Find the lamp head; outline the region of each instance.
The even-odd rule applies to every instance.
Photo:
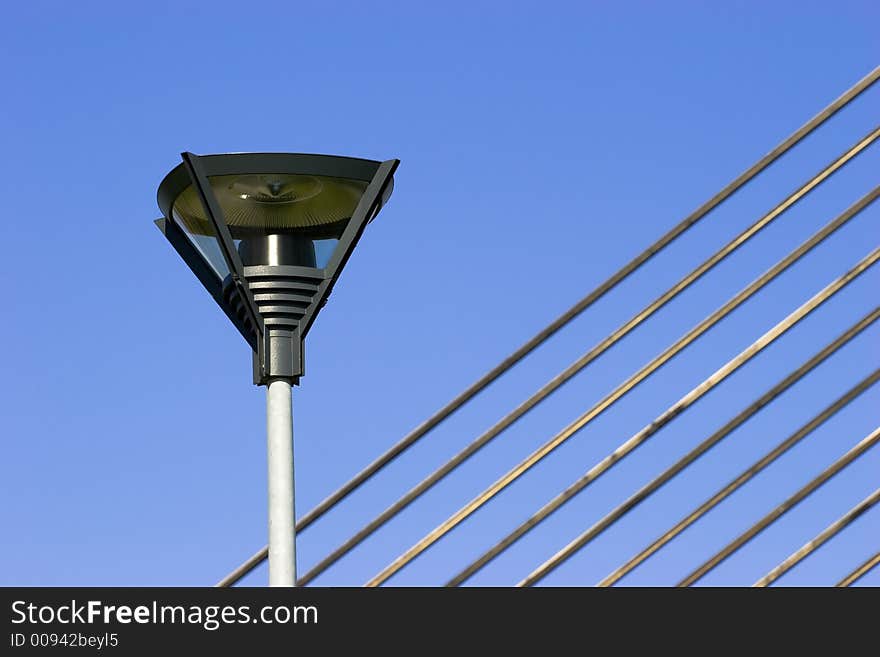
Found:
[[[391,194],[397,160],[382,162],[335,156],[275,153],[251,153],[199,156],[183,153],[184,163],[172,170],[159,185],[158,204],[164,215],[160,228],[253,347],[260,360],[260,373],[255,366],[255,381],[263,383],[274,375],[296,379],[301,373],[301,342],[324,303],[367,223],[373,219]]]

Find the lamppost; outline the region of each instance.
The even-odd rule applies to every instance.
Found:
[[[334,156],[279,153],[248,153],[199,156],[183,152],[183,162],[166,175],[158,190],[158,203],[164,217],[155,223],[248,343],[253,351],[253,384],[267,386],[267,434],[269,550],[269,586],[295,586],[295,537],[291,390],[303,374],[303,340],[328,297],[340,273],[366,227],[390,196],[398,160],[376,161]]]

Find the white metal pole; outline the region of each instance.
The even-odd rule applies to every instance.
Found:
[[[269,587],[295,587],[295,542],[292,407],[291,383],[288,379],[271,379],[267,387],[267,447],[268,469],[269,571]]]

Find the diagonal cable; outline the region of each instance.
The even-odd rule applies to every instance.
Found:
[[[678,535],[741,487],[777,459],[809,435],[852,401],[880,380],[880,368],[878,368],[824,409],[713,495],[625,564],[599,582],[598,587],[611,586],[637,567]]]
[[[880,501],[880,487],[860,502],[786,559],[766,575],[753,584],[753,587],[766,587],[773,583],[793,568],[829,540],[838,534]]]
[[[710,449],[738,428],[873,323],[880,317],[879,306],[834,340],[762,395],[733,418],[660,475],[644,486],[587,530],[575,542],[577,547],[572,547],[571,552],[566,558],[590,542]],[[684,398],[616,450],[617,459],[606,458],[525,522],[507,537],[465,569],[448,584],[457,586],[464,581],[584,489],[628,453],[641,445],[724,379],[726,377],[712,379],[712,387],[698,387],[699,393]],[[737,367],[746,364],[747,360],[738,361]],[[732,374],[737,368],[732,368],[727,373]]]
[[[836,584],[836,587],[848,587],[866,575],[875,567],[880,564],[880,551],[879,551],[846,576]]]
[[[676,417],[694,401],[744,363],[833,296],[880,259],[880,246],[865,257],[851,270],[824,288],[762,336],[755,342],[680,400],[652,423],[621,446],[594,469],[598,469],[605,464],[609,467],[618,461],[667,423]],[[518,586],[530,586],[539,581],[580,549],[591,538],[588,530],[542,564],[521,582]],[[599,470],[591,480],[603,471]]]
[[[879,65],[780,143],[710,199],[676,225],[626,265],[520,347],[509,356],[372,462],[298,521],[295,529],[299,533],[328,512],[360,486],[446,419],[497,379],[624,280],[655,255],[685,232],[816,129],[868,89],[880,78]],[[218,587],[231,586],[265,560],[269,551],[264,547],[217,583]]]
[[[873,202],[880,193],[880,186],[878,186],[745,288],[656,357],[554,437],[535,451],[413,546],[367,583],[374,586],[382,583],[485,504],[613,404],[767,284],[818,244]]]
[[[679,587],[690,586],[698,581],[734,553],[830,479],[862,455],[880,440],[880,428],[877,428],[830,466],[752,526],[682,580],[678,585]]]
[[[844,166],[880,137],[880,126],[871,132],[792,193],[784,200],[729,242],[696,268],[591,349],[453,457],[410,490],[318,563],[299,580],[300,585],[308,584],[407,507],[419,497],[498,436],[623,338],[747,242]]]

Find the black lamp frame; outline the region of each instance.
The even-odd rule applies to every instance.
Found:
[[[249,344],[254,353],[253,360],[254,384],[264,385],[274,378],[287,378],[297,383],[304,372],[302,344],[318,313],[325,303],[366,226],[378,213],[392,191],[394,173],[400,160],[376,161],[336,156],[283,153],[251,153],[199,156],[186,152],[182,156],[183,162],[166,176],[158,189],[158,204],[165,218],[156,220],[157,225],[180,256]],[[222,209],[209,184],[209,177],[236,174],[244,175],[282,173],[337,177],[364,181],[368,184],[326,267],[322,268],[276,265],[245,267],[236,249]],[[230,273],[222,280],[208,261],[192,244],[172,214],[173,201],[192,184],[215,233],[222,254]]]

